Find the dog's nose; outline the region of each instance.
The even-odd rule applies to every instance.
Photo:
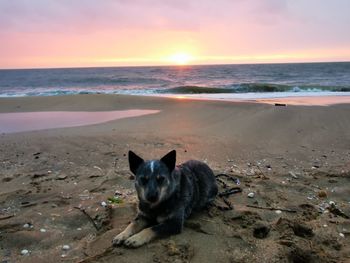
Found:
[[[157,192],[155,193],[148,193],[146,197],[149,202],[153,202],[152,203],[157,201],[158,199],[158,194]]]

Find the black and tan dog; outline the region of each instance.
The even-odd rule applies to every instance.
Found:
[[[139,247],[157,237],[162,237],[179,233],[182,231],[184,220],[190,216],[192,212],[203,208],[213,201],[218,191],[214,174],[212,170],[203,162],[192,160],[186,162],[179,166],[175,166],[176,162],[176,150],[170,152],[159,160],[145,161],[130,150],[129,153],[129,163],[131,172],[135,175],[135,185],[139,200],[139,212],[135,220],[130,223],[127,228],[113,239],[113,245],[124,245],[128,247]]]

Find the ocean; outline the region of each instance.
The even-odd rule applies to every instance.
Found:
[[[45,69],[24,69],[0,70],[0,97],[47,96],[78,94],[120,94],[143,95],[199,94],[219,94],[223,95],[227,93],[253,97],[270,97],[293,96],[300,94],[315,95],[329,94],[344,95],[350,95],[350,62],[340,62],[338,63],[306,63],[272,64],[217,65],[195,66],[168,66],[134,67],[79,68]]]

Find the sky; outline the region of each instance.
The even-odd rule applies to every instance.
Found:
[[[152,65],[189,64],[272,63],[288,62],[350,61],[350,0],[183,0],[7,0],[0,0],[0,68],[80,67],[107,66],[135,66]]]

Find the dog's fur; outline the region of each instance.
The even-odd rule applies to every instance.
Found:
[[[157,237],[161,237],[180,233],[183,227],[184,221],[191,215],[192,211],[199,210],[205,207],[214,200],[218,190],[213,172],[205,163],[193,160],[188,161],[179,166],[175,167],[176,161],[176,151],[173,150],[159,160],[145,161],[130,150],[129,153],[129,163],[131,172],[135,175],[135,186],[139,200],[139,212],[136,218],[127,227],[127,228],[113,239],[113,245],[124,245],[128,247],[139,247]]]

